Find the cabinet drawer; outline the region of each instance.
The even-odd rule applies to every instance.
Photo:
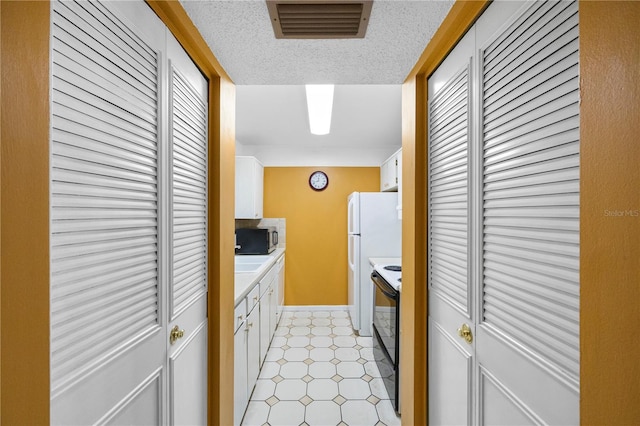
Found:
[[[260,285],[256,285],[249,293],[246,298],[246,311],[247,315],[250,314],[254,307],[259,303],[260,293]]]
[[[246,312],[247,304],[245,300],[244,299],[235,307],[234,312],[234,321],[235,325],[234,328],[234,332],[238,330],[244,322],[246,319]]]

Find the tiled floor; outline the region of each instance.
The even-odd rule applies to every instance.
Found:
[[[374,360],[371,337],[357,337],[353,332],[347,311],[297,311],[285,312],[273,339],[243,421],[243,425],[265,425],[276,426],[295,425],[388,426],[400,424],[400,418],[396,416]]]

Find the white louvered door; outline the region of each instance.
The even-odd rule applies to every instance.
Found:
[[[471,174],[472,134],[470,127],[471,101],[473,78],[472,59],[475,43],[475,32],[472,28],[458,44],[456,49],[443,63],[429,80],[429,124],[429,229],[428,263],[429,277],[429,313],[428,324],[429,342],[429,418],[431,424],[448,424],[452,425],[469,424],[472,419],[472,401],[474,350],[473,342],[469,345],[458,337],[457,331],[464,323],[473,328],[475,323],[474,305],[475,289],[471,280],[470,259],[472,255],[471,220],[472,203],[469,183]]]
[[[170,79],[169,84],[171,94],[169,104],[171,158],[170,156],[172,210],[170,223],[172,235],[170,296],[169,319],[169,329],[184,330],[184,336],[171,346],[169,354],[170,396],[170,407],[171,423],[181,425],[203,425],[207,423],[207,254],[206,234],[207,228],[207,161],[208,109],[207,105],[208,87],[207,82],[172,35],[167,34]]]
[[[578,2],[494,2],[474,25],[475,48],[473,69],[477,70],[477,91],[473,93],[468,131],[470,135],[469,198],[471,205],[467,242],[459,234],[451,247],[442,244],[442,234],[453,237],[440,218],[438,187],[430,185],[430,394],[438,392],[432,379],[451,384],[464,373],[450,361],[433,363],[447,346],[436,338],[448,332],[448,346],[464,347],[464,341],[455,335],[455,329],[431,327],[440,311],[438,300],[460,313],[465,314],[459,284],[438,274],[450,264],[462,262],[463,246],[470,250],[467,281],[472,289],[471,328],[475,338],[466,348],[473,361],[467,364],[473,376],[467,388],[456,387],[459,392],[468,391],[473,408],[466,424],[579,424],[579,75],[578,52]],[[454,416],[462,403],[446,394],[430,398],[431,424],[461,424],[463,419]],[[438,70],[429,85],[431,103],[438,101]],[[430,164],[430,180],[439,183],[439,171],[447,166]],[[460,158],[453,151],[445,163],[454,165]],[[446,293],[439,286],[438,281],[449,282]],[[440,161],[430,151],[430,161]],[[430,118],[430,127],[437,117],[434,113]],[[448,210],[448,216],[455,217],[455,210]]]
[[[51,214],[51,424],[206,424],[206,274],[205,256],[206,242],[206,188],[201,177],[206,166],[206,84],[191,62],[186,65],[184,52],[176,53],[177,43],[145,2],[52,2]],[[197,196],[187,195],[178,182],[185,173],[198,174]],[[185,330],[184,337],[171,346],[168,337],[174,324]],[[179,150],[182,143],[197,158],[190,163]],[[189,234],[181,228],[182,222],[200,222]],[[170,58],[177,64],[175,74],[183,78],[169,77]],[[195,107],[183,101],[196,91],[198,100]],[[167,49],[167,37],[173,40],[172,48]],[[174,88],[183,92],[172,97]],[[194,398],[186,403],[179,397]]]

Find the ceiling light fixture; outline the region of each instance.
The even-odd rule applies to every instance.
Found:
[[[310,128],[310,133],[317,135],[327,135],[330,131],[334,89],[334,84],[313,84],[305,85]]]

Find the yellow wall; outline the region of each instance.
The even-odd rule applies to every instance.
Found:
[[[277,218],[286,218],[286,274],[285,305],[347,305],[347,196],[353,192],[375,192],[380,190],[380,167],[266,167],[264,171],[264,217]],[[322,170],[329,176],[329,186],[323,191],[317,192],[311,189],[308,183],[309,175],[316,170]]]

